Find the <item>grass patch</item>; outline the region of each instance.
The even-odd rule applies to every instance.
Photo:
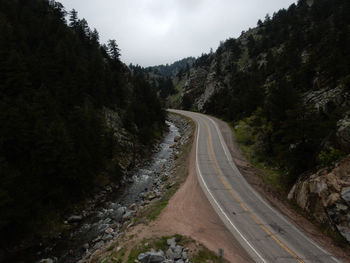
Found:
[[[151,220],[155,220],[164,208],[167,206],[168,202],[166,199],[165,201],[157,202],[154,206],[151,212],[148,216],[149,219]]]
[[[286,174],[286,172],[270,164],[266,157],[261,155],[257,154],[254,148],[256,142],[256,138],[252,133],[250,127],[244,121],[240,121],[237,125],[229,124],[235,136],[236,140],[239,145],[245,156],[252,165],[259,169],[263,171],[264,176],[260,175],[259,177],[267,184],[274,187],[279,193],[285,194],[288,190],[286,185],[282,181]]]
[[[114,250],[107,256],[97,261],[93,261],[95,262],[104,263],[122,263],[126,254],[126,247],[122,247],[119,251]]]

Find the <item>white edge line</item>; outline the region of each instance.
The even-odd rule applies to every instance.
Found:
[[[248,245],[261,260],[262,262],[266,263],[266,261],[264,259],[256,250],[250,243],[243,235],[233,223],[229,218],[212,194],[207,185],[200,170],[198,162],[198,148],[199,142],[200,126],[199,122],[196,120],[198,128],[197,134],[196,151],[196,166],[198,173],[199,176],[206,190],[212,199],[215,203],[215,205],[219,208],[220,212],[224,215],[226,219],[235,230],[240,236]]]
[[[241,174],[237,167],[233,167],[234,164],[233,159],[229,151],[228,150],[226,143],[224,143],[222,134],[216,122],[210,117],[203,115],[204,116],[210,120],[214,125],[219,135],[220,142],[222,146],[226,156],[230,164],[232,169],[238,171],[240,176],[242,177],[244,181],[249,187],[257,198],[261,201],[268,207],[270,208],[270,210],[278,216],[300,234],[308,241],[319,249],[324,253],[330,255],[333,260],[338,263],[342,263],[337,259],[330,253],[321,247],[312,240],[298,229],[294,224],[289,221],[283,216],[279,213],[259,195],[255,191]]]

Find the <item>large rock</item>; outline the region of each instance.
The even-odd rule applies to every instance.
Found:
[[[122,220],[126,220],[125,221],[130,219],[134,216],[135,212],[136,211],[126,211],[122,218],[124,219]]]
[[[329,115],[333,113],[335,109],[340,108],[344,108],[348,107],[349,100],[350,94],[344,91],[344,87],[340,85],[333,89],[325,88],[305,93],[303,97],[305,105],[311,105],[320,113],[324,114]]]
[[[336,164],[335,168],[331,170],[323,169],[305,178],[300,179],[292,188],[288,196],[289,199],[293,200],[304,210],[310,214],[319,222],[323,224],[327,224],[334,229],[337,229],[350,242],[350,160],[350,156],[349,156]]]
[[[174,238],[167,239],[167,244],[173,248],[177,247],[176,246],[176,237],[172,237]]]
[[[177,245],[173,250],[174,254],[174,258],[175,260],[183,258],[182,257],[182,255],[183,247],[179,245]]]
[[[350,203],[350,187],[346,187],[342,189],[341,195],[343,199],[349,203]]]
[[[169,248],[166,252],[166,257],[171,260],[174,260],[175,258],[175,254],[172,248]]]
[[[122,215],[126,212],[127,208],[125,207],[119,207],[116,212],[121,215]]]
[[[145,263],[162,263],[165,259],[164,252],[160,250],[157,252],[148,252],[139,254],[138,259],[140,262]]]

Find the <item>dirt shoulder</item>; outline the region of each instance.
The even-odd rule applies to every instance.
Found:
[[[233,160],[242,174],[253,188],[266,200],[274,207],[279,210],[282,214],[296,225],[309,237],[316,241],[321,246],[344,262],[350,262],[350,251],[333,243],[335,242],[329,237],[323,234],[319,226],[311,222],[306,218],[295,211],[289,202],[275,190],[270,186],[264,183],[262,179],[264,176],[264,172],[253,166],[248,162],[235,139],[232,131],[228,124],[216,118],[214,118],[218,124],[222,134],[232,156]]]

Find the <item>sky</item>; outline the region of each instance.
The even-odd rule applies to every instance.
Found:
[[[121,50],[121,60],[127,64],[138,64],[144,67],[163,64],[170,64],[176,61],[189,56],[197,57],[204,53],[208,53],[212,47],[214,52],[221,41],[232,37],[237,39],[243,30],[255,27],[258,19],[264,20],[266,13],[272,14],[282,8],[287,8],[296,1],[290,0],[57,0],[64,5],[67,11],[73,9],[77,10],[80,19],[85,18],[92,29],[96,28],[100,35],[100,42],[105,43],[110,39],[115,39]]]

